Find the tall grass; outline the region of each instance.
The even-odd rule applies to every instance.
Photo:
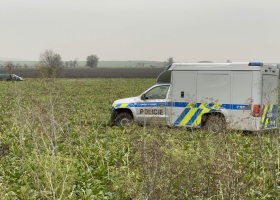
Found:
[[[280,165],[279,142],[279,132],[275,130],[264,133],[254,133],[247,134],[238,132],[211,134],[199,129],[192,130],[184,128],[171,128],[164,126],[149,126],[141,127],[134,124],[123,128],[113,126],[110,122],[110,110],[113,100],[138,95],[146,89],[154,84],[155,79],[107,79],[59,80],[49,79],[39,80],[29,79],[24,82],[0,82],[2,90],[0,97],[1,120],[0,151],[0,191],[2,199],[261,199],[276,199],[279,194],[279,179]]]

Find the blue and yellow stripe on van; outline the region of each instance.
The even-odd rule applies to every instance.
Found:
[[[267,128],[276,127],[277,125],[277,105],[262,105],[261,110],[262,111],[261,114],[261,120],[262,128]],[[269,114],[273,115],[270,117],[268,117]]]
[[[199,103],[191,103],[191,105],[188,105],[178,118],[174,123],[174,125],[189,126],[197,126],[199,127],[201,123],[201,119],[203,114],[216,111],[216,109],[224,108],[225,109],[229,109],[229,107],[231,107],[226,104],[217,104]]]
[[[134,104],[135,103],[125,103],[117,104],[115,103],[111,105],[116,108],[122,108],[135,107]]]

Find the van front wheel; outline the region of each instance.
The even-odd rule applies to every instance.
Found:
[[[123,113],[118,114],[116,118],[115,123],[118,127],[119,126],[123,127],[129,124],[133,121],[133,119],[132,115],[126,112],[121,112]]]

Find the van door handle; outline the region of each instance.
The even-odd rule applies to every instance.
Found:
[[[160,103],[160,105],[159,103],[160,107],[164,107],[164,103]]]

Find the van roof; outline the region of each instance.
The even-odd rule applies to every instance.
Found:
[[[259,71],[263,69],[263,67],[269,66],[270,67],[277,69],[277,64],[267,63],[263,63],[263,66],[249,66],[250,62],[233,62],[231,63],[173,63],[169,69],[167,70],[205,70],[224,71],[228,70],[232,71],[236,70],[240,71],[241,70],[246,70],[246,71],[250,70],[255,71]]]

